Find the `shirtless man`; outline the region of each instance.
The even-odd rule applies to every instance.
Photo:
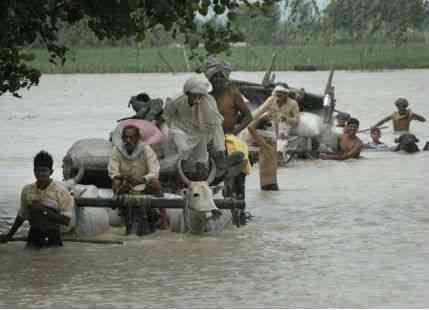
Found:
[[[209,80],[213,87],[211,94],[215,99],[217,103],[218,109],[224,119],[223,124],[224,133],[236,135],[242,131],[252,121],[252,115],[240,92],[237,88],[232,87],[227,85],[229,74],[228,67],[224,66],[226,65],[218,62],[216,63],[209,64],[206,72],[206,76]]]
[[[409,131],[411,121],[416,120],[421,122],[425,122],[426,120],[424,117],[417,114],[408,109],[409,104],[407,99],[400,97],[394,102],[398,110],[392,114],[381,120],[372,127],[378,127],[392,119],[394,131]]]
[[[338,152],[328,153],[320,153],[320,159],[335,160],[344,160],[352,158],[359,158],[363,145],[362,141],[356,135],[358,131],[359,127],[359,121],[354,118],[350,118],[344,130],[344,133],[339,137],[338,144]]]

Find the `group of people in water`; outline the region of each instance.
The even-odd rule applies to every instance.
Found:
[[[168,126],[167,148],[174,144],[175,148],[170,152],[187,161],[191,168],[193,179],[201,181],[207,178],[211,157],[216,165],[216,182],[221,182],[228,170],[228,162],[227,157],[235,153],[241,153],[245,163],[242,173],[236,177],[236,199],[245,199],[245,186],[246,176],[250,173],[249,142],[258,147],[260,181],[262,190],[278,190],[277,174],[279,155],[290,135],[300,122],[300,106],[291,96],[292,90],[283,85],[276,86],[271,95],[252,113],[249,108],[247,100],[239,90],[228,83],[231,67],[225,62],[210,57],[205,73],[206,80],[196,76],[188,79],[184,84],[182,93],[175,98],[165,100],[162,117],[165,123],[157,126]],[[51,178],[53,171],[53,158],[48,152],[41,151],[34,158],[34,174],[37,182],[24,187],[21,196],[21,205],[14,223],[8,233],[0,238],[0,242],[8,242],[25,220],[29,220],[31,226],[28,237],[28,244],[39,247],[62,245],[60,234],[73,225],[73,200],[68,190]],[[159,180],[160,162],[152,147],[142,142],[141,129],[133,125],[127,125],[122,129],[121,144],[113,146],[112,154],[107,167],[109,176],[112,181],[112,189],[115,195],[130,194],[149,194],[162,197],[162,187]],[[425,118],[408,109],[408,101],[402,97],[395,101],[398,111],[381,120],[370,129],[372,142],[364,144],[358,136],[359,130],[359,120],[345,113],[337,113],[337,127],[340,131],[337,140],[337,148],[320,148],[319,158],[326,160],[345,160],[351,158],[358,158],[364,148],[378,149],[386,145],[380,140],[381,134],[380,126],[389,121],[393,122],[394,130],[409,131],[411,121],[426,122]],[[259,123],[270,121],[273,129],[270,137],[264,137],[258,129]],[[159,210],[161,228],[168,228],[168,223],[165,210]]]
[[[381,120],[368,129],[370,130],[371,142],[364,143],[355,135],[358,131],[351,133],[351,140],[355,141],[354,148],[348,148],[348,150],[354,149],[353,156],[346,158],[358,157],[361,150],[389,150],[396,151],[403,150],[409,153],[420,151],[416,143],[420,141],[410,132],[410,125],[412,121],[426,122],[425,118],[409,109],[409,103],[407,99],[400,97],[394,103],[397,109],[398,110]],[[396,146],[389,146],[381,141],[381,126],[390,121],[392,121],[394,131],[401,135],[395,140]],[[342,139],[348,139],[344,136],[350,136],[348,125],[351,122],[357,122],[349,114],[340,112],[336,115],[337,123],[336,127],[343,131]],[[427,150],[429,146],[427,142],[423,149]],[[344,144],[345,149],[348,147]]]

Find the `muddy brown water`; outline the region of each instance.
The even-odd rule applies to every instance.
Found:
[[[344,162],[326,161],[299,161],[279,171],[280,192],[260,192],[257,166],[247,181],[247,207],[255,217],[249,225],[239,229],[233,228],[220,234],[204,236],[180,235],[162,231],[141,239],[133,238],[123,246],[68,243],[62,248],[39,251],[25,250],[22,241],[0,245],[0,307],[127,307],[178,308],[247,307],[429,307],[429,193],[428,189],[429,151],[413,155],[383,152],[366,152],[363,159]],[[24,184],[33,181],[32,158],[41,148],[51,152],[55,160],[55,177],[61,177],[61,159],[74,141],[84,138],[106,138],[118,118],[132,114],[127,107],[129,96],[145,90],[154,97],[174,96],[189,74],[104,74],[100,75],[44,75],[39,87],[23,92],[24,99],[0,96],[0,137],[2,144],[0,155],[0,231],[5,231],[14,219],[19,203],[19,194]],[[336,72],[334,80],[339,108],[361,119],[361,128],[366,128],[394,110],[393,101],[399,96],[408,97],[413,110],[429,118],[429,70],[407,70],[378,72]],[[313,92],[322,92],[329,72],[280,72],[277,79]],[[413,132],[420,138],[420,146],[429,139],[429,123],[412,123]],[[237,71],[232,78],[260,82],[263,72],[246,73]],[[390,127],[383,131],[382,141],[392,144],[395,136]],[[369,135],[362,133],[361,138],[367,142]]]

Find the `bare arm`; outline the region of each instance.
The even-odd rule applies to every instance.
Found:
[[[375,124],[373,127],[378,127],[387,122],[391,120],[392,120],[392,116],[390,114],[389,116],[384,118]]]
[[[426,119],[422,116],[413,112],[411,118],[411,119],[416,120],[422,122],[426,122]]]
[[[237,92],[234,103],[237,109],[243,117],[242,118],[240,123],[235,126],[233,134],[236,135],[240,133],[244,128],[246,128],[253,118],[251,113],[247,105],[244,101],[243,98],[240,93]]]
[[[14,223],[8,233],[5,235],[0,236],[0,243],[5,243],[11,240],[13,236],[20,227],[24,222],[25,220],[18,214],[15,219]]]
[[[357,142],[353,147],[352,149],[347,152],[343,153],[333,153],[331,154],[321,153],[320,156],[321,159],[336,160],[346,160],[352,158],[356,158],[360,153],[362,149],[362,144],[361,142]]]
[[[266,143],[264,139],[257,133],[255,126],[249,126],[248,129],[249,132],[252,137],[255,141],[258,146],[264,146]]]

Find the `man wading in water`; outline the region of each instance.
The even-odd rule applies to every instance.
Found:
[[[44,151],[40,151],[34,158],[34,174],[37,182],[25,186],[22,191],[21,196],[21,206],[19,210],[14,223],[7,235],[1,236],[0,241],[3,243],[10,241],[15,233],[27,219],[30,223],[30,228],[26,244],[37,248],[53,246],[63,246],[61,232],[71,229],[71,222],[74,212],[74,202],[72,196],[62,185],[51,178],[53,171],[53,160],[51,155]]]
[[[363,145],[362,141],[356,135],[358,131],[359,127],[359,121],[355,118],[350,118],[344,130],[344,132],[338,139],[338,146],[336,152],[324,153],[320,153],[320,159],[335,160],[344,160],[352,158],[359,158]]]
[[[381,120],[372,127],[378,127],[392,119],[394,131],[409,131],[411,121],[416,120],[422,122],[426,122],[426,119],[424,117],[417,114],[408,109],[409,104],[406,98],[399,98],[394,102],[398,110],[392,114]]]
[[[219,112],[223,117],[223,121],[222,125],[225,137],[226,148],[229,156],[238,151],[242,153],[247,162],[245,167],[240,175],[236,177],[235,182],[237,193],[241,199],[245,200],[245,181],[246,175],[250,174],[250,161],[248,155],[248,148],[246,143],[236,136],[252,121],[252,115],[242,95],[238,89],[227,84],[231,70],[231,66],[229,64],[219,61],[213,57],[210,57],[207,64],[205,75],[212,85],[213,89],[210,94],[215,98]]]

